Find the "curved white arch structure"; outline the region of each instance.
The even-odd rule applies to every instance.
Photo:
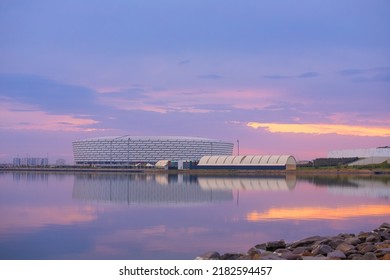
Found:
[[[293,156],[289,155],[252,155],[230,156],[218,155],[220,156],[205,156],[201,158],[197,166],[198,168],[211,169],[271,169],[269,170],[275,169],[296,170],[296,160]]]

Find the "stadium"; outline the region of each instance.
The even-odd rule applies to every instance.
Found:
[[[198,161],[202,157],[206,155],[232,155],[233,149],[233,143],[217,140],[197,137],[151,136],[127,136],[113,136],[90,138],[73,142],[73,151],[75,163],[81,165],[132,165],[141,163],[148,164],[154,164],[160,160],[183,161]]]

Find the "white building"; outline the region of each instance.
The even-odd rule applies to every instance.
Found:
[[[205,156],[201,158],[196,168],[203,169],[215,169],[246,170],[296,170],[296,160],[293,156],[289,155],[251,155],[231,156],[219,155],[217,156]]]
[[[19,158],[21,157],[17,157],[13,159],[13,166],[47,166],[48,164],[48,158],[31,157]]]
[[[76,164],[111,165],[122,165],[140,163],[155,163],[160,160],[199,160],[202,156],[209,155],[232,155],[233,149],[233,143],[217,140],[195,137],[153,136],[127,136],[112,136],[92,138],[82,140],[74,141],[73,146],[74,159]]]
[[[354,157],[363,158],[382,157],[386,157],[390,158],[390,146],[373,148],[357,149],[335,150],[328,152],[328,158],[350,158]]]

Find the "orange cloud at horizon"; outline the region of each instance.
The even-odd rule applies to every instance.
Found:
[[[366,126],[345,125],[331,124],[292,124],[274,123],[270,123],[248,122],[246,126],[257,129],[258,128],[264,128],[272,133],[291,133],[314,134],[337,134],[342,135],[363,136],[390,137],[390,127]]]
[[[361,217],[374,216],[390,216],[390,205],[361,205],[357,206],[339,207],[334,208],[322,207],[308,207],[286,208],[272,208],[264,212],[259,212],[255,211],[251,212],[246,215],[246,220],[252,222],[256,222],[264,220],[275,220],[279,219],[294,220],[338,220]]]

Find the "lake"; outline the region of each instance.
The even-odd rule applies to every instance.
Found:
[[[382,176],[257,176],[201,176],[182,174],[158,174],[21,172],[0,172],[0,259],[138,259],[193,259],[207,251],[230,252],[245,252],[254,245],[269,241],[283,239],[288,242],[315,235],[335,235],[339,233],[355,233],[372,230],[384,222],[390,222],[390,177]]]

